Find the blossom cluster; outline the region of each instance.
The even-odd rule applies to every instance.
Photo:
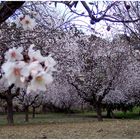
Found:
[[[54,66],[56,65],[56,61],[53,59],[51,55],[49,55],[45,57],[41,54],[40,50],[35,50],[33,49],[34,45],[33,43],[29,48],[29,49],[25,51],[24,52],[22,47],[16,48],[12,48],[8,50],[5,54],[5,62],[2,66],[3,76],[7,79],[8,83],[9,86],[13,84],[17,87],[23,88],[27,88],[27,91],[28,93],[32,91],[46,91],[46,87],[47,85],[52,83],[53,80],[52,73],[55,69]]]

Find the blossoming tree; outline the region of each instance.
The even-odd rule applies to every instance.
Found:
[[[72,73],[75,75],[69,75],[68,78],[69,83],[77,90],[79,96],[92,105],[97,113],[98,120],[101,121],[102,119],[102,102],[105,97],[109,94],[111,90],[115,90],[117,87],[117,83],[119,82],[121,83],[123,79],[122,77],[122,73],[127,67],[128,61],[128,57],[127,52],[124,46],[121,46],[121,49],[116,43],[112,48],[112,43],[110,43],[105,40],[96,37],[96,38],[90,37],[92,38],[86,39],[81,39],[79,42],[80,47],[79,48],[79,54],[78,56],[79,60],[77,65],[79,65],[79,71]]]
[[[37,92],[42,91],[46,91],[47,87],[45,87],[53,82],[52,72],[55,70],[54,67],[56,64],[55,60],[50,56],[52,55],[44,56],[41,54],[40,50],[35,50],[34,48],[34,44],[27,48],[29,49],[22,47],[16,47],[8,48],[1,59],[1,65],[2,63],[1,70],[1,81],[4,85],[6,81],[6,87],[9,90],[5,90],[3,94],[0,95],[1,97],[7,101],[8,109],[8,122],[9,124],[13,124],[13,118],[12,103],[12,99],[16,96],[20,94],[20,89],[25,89],[27,93],[29,93],[33,91]],[[28,14],[24,16],[18,16],[16,22],[17,28],[20,28],[24,30],[33,30],[36,24],[35,19],[31,18]],[[15,87],[16,91],[13,95],[12,92],[13,88]],[[6,95],[5,91],[6,92],[8,93]]]
[[[25,52],[23,52],[23,48],[12,48],[8,50],[5,54],[5,61],[3,65],[2,66],[2,79],[3,77],[6,81],[7,79],[7,84],[9,87],[7,92],[11,92],[10,90],[15,86],[17,89],[16,93],[19,94],[19,92],[20,88],[27,89],[27,93],[29,93],[32,91],[38,92],[39,91],[46,91],[46,86],[53,82],[52,71],[54,70],[54,66],[56,63],[53,58],[49,55],[50,56],[44,57],[42,56],[39,50],[37,51],[33,50],[33,45],[28,49],[30,50],[25,50]],[[12,100],[11,99],[7,99],[7,103]],[[12,94],[12,98],[14,97]],[[12,119],[11,122],[9,123],[12,123]]]
[[[23,11],[24,15],[23,14],[16,16],[16,20],[14,22],[13,19],[11,24],[7,23],[5,23],[1,26],[3,27],[1,31],[1,46],[2,44],[1,53],[1,69],[2,67],[1,73],[2,71],[1,76],[4,77],[2,81],[7,81],[7,89],[10,84],[14,88],[18,88],[18,92],[21,88],[25,90],[30,94],[32,92],[46,91],[46,85],[48,85],[52,82],[53,78],[52,76],[52,72],[55,71],[54,67],[56,63],[52,57],[53,56],[49,55],[49,50],[48,50],[50,42],[52,43],[53,40],[56,40],[51,37],[50,39],[46,40],[46,37],[50,35],[53,36],[52,31],[48,30],[46,30],[46,26],[41,27],[43,26],[39,23],[36,27],[36,22],[34,12],[28,13],[28,15],[26,15]],[[14,96],[13,97],[14,92],[11,92],[12,95],[11,102],[12,105],[12,99],[16,96],[20,94],[19,92]],[[12,115],[10,116],[13,116],[12,107],[10,104],[11,109],[10,110]],[[9,123],[13,123],[13,119],[11,119]],[[43,22],[44,20],[48,20],[43,18]],[[37,44],[35,45],[31,44],[33,43]],[[7,38],[4,37],[6,36]]]

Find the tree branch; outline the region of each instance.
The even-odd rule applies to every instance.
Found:
[[[1,4],[2,8],[0,8],[0,24],[4,22],[6,20],[11,16],[13,15],[15,11],[21,7],[24,3],[24,1],[7,1],[2,3]]]

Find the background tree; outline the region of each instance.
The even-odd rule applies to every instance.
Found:
[[[21,105],[25,113],[25,121],[28,122],[29,120],[29,107],[32,107],[33,108],[33,112],[32,117],[35,118],[35,109],[41,105],[44,97],[44,94],[42,93],[34,93],[26,94],[28,93],[24,90],[22,90],[21,93],[16,99],[19,105]]]
[[[81,98],[83,98],[85,101],[90,103],[95,109],[97,113],[98,119],[98,120],[102,120],[101,110],[102,108],[102,102],[104,98],[110,91],[115,89],[118,82],[122,82],[121,81],[122,72],[126,69],[128,57],[124,51],[123,53],[123,48],[120,50],[117,45],[115,46],[114,44],[114,48],[111,48],[111,44],[107,43],[106,41],[99,38],[98,38],[92,42],[88,40],[82,39],[79,44],[80,45],[79,50],[79,64],[77,64],[79,67],[79,71],[78,71],[72,74],[74,75],[69,75],[69,80],[68,78],[69,83],[77,89],[77,91]]]

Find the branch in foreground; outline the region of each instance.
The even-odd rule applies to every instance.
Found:
[[[4,22],[6,20],[11,16],[13,15],[15,11],[21,7],[24,3],[24,1],[6,1],[8,2],[3,2],[0,9],[0,24]]]

